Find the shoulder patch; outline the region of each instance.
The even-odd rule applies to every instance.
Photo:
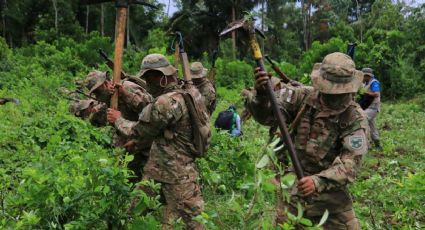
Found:
[[[294,104],[295,101],[297,96],[295,88],[292,87],[287,85],[285,85],[278,91],[277,96],[283,99],[281,99],[281,100],[287,103]]]
[[[349,141],[350,147],[356,150],[358,150],[362,148],[366,141],[364,136],[358,135],[354,135],[349,137]]]
[[[352,152],[356,155],[363,155],[367,153],[368,149],[368,142],[366,134],[364,130],[360,129],[353,132],[349,135],[345,137],[344,136],[343,142],[344,148],[351,152]]]

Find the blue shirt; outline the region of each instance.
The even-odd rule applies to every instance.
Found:
[[[380,92],[380,83],[378,81],[374,81],[374,83],[373,81],[370,87],[370,90],[373,92]],[[370,80],[376,79],[374,78]]]

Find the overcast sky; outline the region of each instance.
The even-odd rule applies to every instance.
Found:
[[[177,7],[176,9],[175,4],[173,1],[174,0],[170,0],[171,4],[170,3],[169,15],[167,15],[171,17],[173,13],[177,11]],[[157,0],[161,3],[165,5],[164,10],[166,14],[168,9],[168,4],[169,0]]]
[[[409,5],[414,6],[419,6],[421,4],[425,3],[425,0],[401,0]],[[167,15],[171,17],[173,13],[177,11],[177,9],[173,0],[170,0],[171,4],[170,3],[169,15]],[[165,5],[164,10],[166,14],[168,9],[168,4],[169,0],[157,0],[161,3]],[[393,2],[397,2],[397,0],[393,0]]]

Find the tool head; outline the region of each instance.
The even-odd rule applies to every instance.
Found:
[[[244,31],[246,33],[258,33],[261,37],[265,38],[264,34],[261,30],[257,29],[254,25],[254,19],[253,19],[249,17],[245,17],[245,18],[235,21],[229,24],[219,35],[220,36],[226,35],[227,34],[233,31],[238,30]]]
[[[219,35],[220,36],[226,35],[227,34],[231,32],[236,30],[241,29],[245,31],[247,31],[249,22],[248,21],[246,18],[243,18],[243,19],[235,21],[229,24]]]

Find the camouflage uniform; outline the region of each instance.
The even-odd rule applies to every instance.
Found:
[[[320,94],[344,94],[356,92],[361,84],[362,78],[360,71],[356,71],[354,63],[349,57],[341,53],[333,53],[324,58],[323,63],[317,63],[314,67],[311,76],[314,88],[308,87],[294,87],[287,85],[276,93],[278,104],[290,123],[296,116],[300,116],[299,123],[295,124],[294,143],[303,169],[306,176],[311,175],[317,191],[311,196],[311,201],[307,203],[298,195],[297,186],[292,187],[290,212],[296,212],[296,202],[304,203],[304,216],[318,222],[327,208],[330,214],[328,220],[324,225],[325,229],[360,229],[352,207],[352,201],[347,188],[347,184],[353,181],[363,156],[367,153],[368,129],[367,118],[358,104],[353,101],[349,102],[336,111],[322,105]],[[270,126],[276,124],[269,101],[266,95],[254,93],[248,100],[246,104],[256,120],[262,124]]]
[[[118,102],[118,109],[126,120],[137,121],[139,114],[143,108],[153,101],[152,96],[143,88],[139,85],[129,80],[122,80],[121,84],[127,93],[126,95],[119,95]],[[151,141],[145,140],[133,140],[136,142],[135,147],[130,153],[134,155],[134,160],[128,164],[128,167],[135,172],[137,177],[131,181],[137,181],[141,176],[141,169],[147,160],[151,144]],[[88,75],[85,81],[86,83],[86,87],[91,95],[95,90],[101,86],[105,81],[109,79],[105,72],[95,71],[91,71]],[[99,127],[107,125],[106,116],[106,111],[110,103],[110,99],[98,105],[96,109],[97,110],[89,119],[92,124]],[[113,145],[116,147],[121,147],[132,139],[124,136],[117,130],[113,135]]]
[[[216,91],[214,86],[213,83],[206,78],[207,72],[208,70],[203,67],[202,63],[198,62],[195,62],[191,64],[190,72],[191,71],[192,80],[194,84],[198,89],[203,97],[205,101],[205,105],[210,115],[213,113],[216,107]]]
[[[251,96],[254,91],[254,88],[250,87],[249,88],[243,89],[240,94],[244,102]],[[273,77],[271,78],[272,82],[272,86],[273,86],[275,91],[281,89],[284,84],[284,83],[280,81],[280,79],[276,77]],[[244,109],[241,114],[241,118],[242,122],[245,122],[251,118],[251,114],[250,113],[246,107],[244,107]]]
[[[199,184],[197,181],[198,175],[193,154],[197,151],[192,143],[193,138],[191,121],[188,110],[183,97],[180,93],[175,91],[181,88],[175,83],[167,85],[162,94],[159,96],[141,112],[138,122],[129,121],[121,117],[115,123],[115,127],[122,133],[130,137],[138,137],[138,139],[148,139],[153,141],[149,159],[144,168],[144,177],[147,179],[152,179],[162,184],[161,190],[166,202],[166,206],[164,212],[164,224],[168,224],[171,218],[176,218],[181,217],[186,224],[187,229],[203,229],[203,225],[191,219],[203,212],[204,204]],[[162,72],[167,76],[175,74],[177,70],[169,64],[168,60],[163,55],[157,54],[150,54],[143,59],[142,63],[141,78],[149,70],[157,70]]]

